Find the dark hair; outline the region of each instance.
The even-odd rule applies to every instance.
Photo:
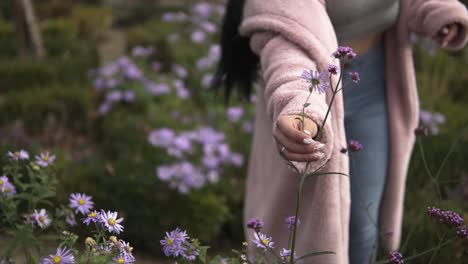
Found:
[[[229,0],[227,4],[223,22],[220,42],[221,50],[221,57],[210,88],[218,90],[224,88],[225,101],[228,102],[233,89],[236,89],[248,99],[252,90],[252,85],[255,78],[259,60],[258,56],[251,51],[249,43],[250,38],[246,37],[240,35],[238,29],[241,23],[244,4],[246,0]]]

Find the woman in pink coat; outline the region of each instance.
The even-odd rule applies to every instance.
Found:
[[[468,16],[465,6],[454,0],[230,0],[226,12],[221,43],[222,55],[214,85],[224,85],[228,96],[234,87],[249,97],[253,81],[258,81],[255,130],[249,165],[245,205],[245,220],[255,217],[265,221],[264,233],[274,238],[276,251],[287,247],[289,235],[284,219],[294,214],[298,176],[289,170],[280,153],[299,167],[307,161],[312,161],[311,171],[324,165],[323,171],[347,173],[350,177],[323,175],[307,180],[303,190],[301,214],[297,240],[297,254],[320,251],[335,251],[335,255],[324,255],[308,259],[309,263],[358,264],[373,262],[378,239],[386,250],[397,250],[400,241],[405,181],[414,141],[414,130],[418,124],[419,108],[410,41],[410,32],[435,39],[442,47],[452,50],[463,48],[467,41]],[[297,118],[308,95],[308,85],[300,78],[304,70],[327,71],[330,64],[336,64],[331,55],[339,45],[352,47],[359,57],[346,69],[338,69],[348,72],[360,72],[362,82],[356,74],[345,76],[343,93],[339,93],[335,100],[330,117],[326,123],[322,123],[331,99],[331,91],[312,94],[306,112],[305,133],[298,130]],[[360,152],[352,153],[343,151],[350,140],[359,140],[364,147]],[[320,138],[315,138],[319,126],[324,130]],[[253,235],[246,232],[250,242]],[[355,141],[354,147],[361,147]]]

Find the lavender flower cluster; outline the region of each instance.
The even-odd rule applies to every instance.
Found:
[[[460,215],[452,211],[446,210],[448,211],[444,211],[439,208],[433,207],[428,207],[427,210],[428,215],[433,219],[439,223],[443,224],[450,228],[455,228],[460,226],[463,224],[464,220]]]
[[[210,127],[202,127],[194,130],[186,131],[177,133],[169,128],[162,128],[151,131],[148,137],[149,141],[153,146],[166,149],[167,154],[174,158],[178,161],[172,164],[158,166],[156,170],[158,178],[163,181],[168,182],[172,188],[176,189],[181,193],[186,194],[192,189],[198,189],[202,187],[207,183],[217,183],[222,170],[221,166],[226,165],[231,165],[239,167],[243,165],[243,155],[231,151],[229,146],[225,141],[225,135],[217,131]],[[196,148],[201,148],[204,154],[200,157],[196,153]],[[196,163],[189,162],[196,159]]]
[[[397,251],[392,251],[390,252],[389,253],[389,262],[393,264],[404,264],[403,255]]]

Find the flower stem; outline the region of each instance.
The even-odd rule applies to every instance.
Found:
[[[429,176],[434,184],[434,187],[440,202],[442,199],[442,195],[440,191],[440,187],[437,181],[434,177],[428,165],[428,163],[426,159],[424,150],[423,145],[420,139],[418,137],[417,141],[418,145],[421,155],[426,172]]]
[[[291,255],[290,262],[291,264],[295,263],[294,255],[295,247],[297,226],[299,213],[300,211],[300,202],[302,194],[302,190],[304,182],[306,178],[306,172],[304,172],[301,176],[300,180],[299,187],[297,194],[297,199],[295,215],[295,220],[293,226],[292,242],[291,251]]]

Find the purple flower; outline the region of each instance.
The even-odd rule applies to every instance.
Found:
[[[302,73],[301,77],[302,79],[311,84],[311,89],[315,89],[319,94],[321,93],[325,93],[326,91],[330,86],[329,80],[330,76],[330,72],[323,72],[321,73],[317,71],[311,70],[306,70]]]
[[[358,83],[360,81],[360,77],[358,72],[350,72],[349,74],[351,78],[354,83]]]
[[[163,251],[164,253],[167,257],[172,256],[177,257],[182,254],[185,250],[183,246],[182,245],[188,240],[188,236],[186,232],[178,228],[176,228],[176,229],[170,232],[166,232],[166,235],[164,239],[159,241],[161,242],[160,243],[163,247]]]
[[[50,225],[51,221],[51,220],[44,209],[40,209],[39,212],[36,210],[33,211],[35,212],[31,214],[29,218],[27,216],[27,222],[29,223],[36,224],[42,229],[43,229]]]
[[[229,162],[233,165],[237,167],[241,167],[243,164],[243,156],[241,154],[237,153],[231,153],[229,157]]]
[[[202,79],[201,84],[203,88],[207,89],[210,88],[211,83],[213,79],[213,74],[209,73],[208,73],[206,74],[202,77]]]
[[[172,67],[172,70],[177,77],[183,79],[187,77],[188,75],[188,73],[186,69],[182,66],[178,64],[174,64]]]
[[[338,73],[338,67],[336,65],[332,64],[330,64],[327,69],[329,73],[333,75],[337,75]]]
[[[247,227],[251,229],[255,230],[255,232],[260,232],[261,230],[264,226],[264,222],[261,220],[257,218],[252,218],[247,221]]]
[[[174,176],[176,172],[174,167],[173,166],[169,166],[161,165],[162,166],[158,166],[157,169],[156,168],[158,178],[163,181],[167,181],[169,180]]]
[[[87,216],[83,221],[84,224],[88,225],[92,222],[95,223],[99,223],[101,218],[100,213],[95,210],[91,212],[87,215]]]
[[[174,147],[179,150],[183,152],[190,150],[192,146],[190,138],[186,135],[184,134],[180,134],[180,135],[174,138],[173,143]]]
[[[148,139],[151,145],[159,147],[164,147],[164,148],[168,147],[172,145],[176,136],[174,131],[168,128],[159,128],[161,129],[154,130],[149,133]]]
[[[125,255],[122,254],[118,256],[113,258],[113,261],[118,264],[127,264],[134,263],[136,258]]]
[[[147,57],[154,53],[155,49],[152,47],[146,47],[146,48],[141,46],[137,46],[132,49],[132,56],[137,57]]]
[[[44,152],[46,153],[41,153],[40,156],[35,156],[36,161],[34,162],[38,165],[42,167],[46,167],[50,165],[54,162],[55,158],[55,155],[50,155],[49,152]]]
[[[234,106],[236,107],[230,107],[226,110],[226,114],[229,121],[234,123],[239,121],[241,118],[243,114],[243,108],[239,106]]]
[[[390,252],[389,253],[389,259],[390,263],[395,264],[403,264],[404,262],[402,254],[397,251],[392,251]]]
[[[140,70],[135,64],[131,63],[129,64],[124,66],[123,68],[123,72],[124,72],[126,77],[131,80],[138,80],[142,78],[143,77],[143,73]]]
[[[16,194],[16,189],[6,176],[0,176],[0,192],[3,193],[6,197],[10,197]]]
[[[464,219],[458,214],[452,211],[442,211],[441,209],[434,207],[428,207],[427,212],[430,217],[436,221],[440,223],[445,225],[450,228],[454,228],[462,225],[464,221]]]
[[[189,261],[195,261],[197,257],[198,255],[199,257],[200,252],[195,245],[186,242],[185,244],[184,242],[184,249],[185,249],[181,254],[183,258]]]
[[[256,244],[257,248],[261,248],[267,250],[267,248],[274,248],[274,241],[273,243],[271,237],[268,237],[264,234],[260,233],[256,233],[254,234],[254,238],[252,241]]]
[[[436,135],[438,134],[440,129],[439,126],[444,123],[445,123],[445,118],[442,114],[437,112],[433,113],[426,111],[421,110],[420,113],[420,120],[422,124],[423,127],[428,127],[432,135]]]
[[[459,226],[457,229],[457,236],[458,236],[463,239],[467,239],[468,237],[468,226]]]
[[[356,53],[354,53],[353,49],[349,47],[344,46],[340,46],[335,52],[333,52],[332,56],[335,58],[339,59],[344,58],[352,59],[356,57]]]
[[[17,151],[13,153],[9,151],[7,154],[11,159],[16,161],[21,160],[25,160],[29,159],[29,155],[27,151],[20,149],[22,150]]]
[[[359,151],[363,149],[363,146],[359,141],[355,140],[350,140],[348,145],[348,149],[354,152],[355,152]]]
[[[205,32],[210,33],[215,33],[217,31],[217,27],[212,23],[208,21],[202,21],[200,24],[200,26]]]
[[[84,194],[76,193],[72,193],[69,199],[70,201],[70,205],[69,203],[70,208],[75,209],[75,213],[79,212],[84,215],[88,214],[93,208],[94,202],[93,204],[92,197]]]
[[[285,219],[285,223],[287,224],[287,228],[290,230],[293,230],[293,228],[296,222],[296,220],[295,216],[290,216]],[[298,221],[297,224],[298,226],[300,223],[300,221]]]
[[[191,38],[192,42],[199,44],[204,42],[206,39],[206,33],[202,32],[204,31],[197,30],[193,32],[192,31]]]
[[[49,255],[49,257],[45,257],[40,260],[40,264],[74,264],[75,260],[73,254],[71,250],[64,247],[65,248],[57,248],[56,253],[54,254]]]
[[[170,88],[167,84],[163,83],[155,83],[151,81],[145,81],[143,84],[146,91],[152,95],[156,96],[169,93],[170,92]]]
[[[215,169],[220,165],[220,161],[216,156],[212,155],[204,155],[202,159],[202,162],[205,167],[209,169]]]
[[[121,254],[120,255],[125,257],[128,259],[135,259],[132,253],[133,249],[128,242],[124,242],[126,241],[120,239],[119,242],[119,249]]]
[[[112,103],[110,102],[105,102],[101,104],[100,105],[98,111],[101,116],[105,115],[110,111],[112,107]]]
[[[208,18],[211,14],[213,12],[213,8],[212,5],[206,2],[202,2],[194,5],[192,10],[194,14],[204,18]]]
[[[66,216],[65,221],[68,225],[73,226],[77,225],[76,218],[75,219],[75,214],[73,212],[69,212]]]
[[[100,222],[106,227],[109,232],[118,234],[122,232],[123,232],[124,227],[120,224],[123,220],[123,218],[118,218],[118,213],[116,212],[112,212],[110,211],[106,212],[103,210],[101,210],[100,217]]]

